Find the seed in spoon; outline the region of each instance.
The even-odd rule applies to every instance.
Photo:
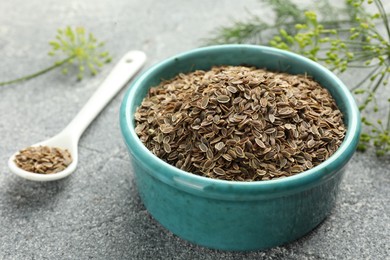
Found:
[[[20,151],[15,157],[14,161],[18,167],[26,171],[41,174],[50,174],[59,172],[67,168],[71,164],[72,160],[71,155],[68,150],[55,147],[43,146],[38,146],[36,147],[28,147]]]

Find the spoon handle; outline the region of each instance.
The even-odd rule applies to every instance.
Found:
[[[131,51],[125,54],[115,66],[107,77],[75,117],[67,126],[63,131],[71,134],[75,141],[77,141],[89,125],[108,103],[117,93],[141,68],[146,60],[146,56],[143,52],[134,50],[136,51]]]

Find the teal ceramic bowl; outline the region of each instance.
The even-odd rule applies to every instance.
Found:
[[[223,45],[197,49],[174,56],[150,68],[135,80],[127,90],[120,109],[120,124],[123,137],[129,152],[133,172],[140,196],[149,213],[162,225],[178,236],[193,243],[211,248],[227,250],[257,250],[285,244],[301,237],[319,225],[330,213],[335,203],[345,166],[355,151],[358,142],[360,130],[360,116],[353,97],[345,85],[332,73],[317,63],[296,54],[268,47],[245,45]],[[316,167],[302,173],[286,178],[254,182],[223,181],[199,176],[183,171],[166,163],[151,153],[142,143],[135,133],[134,114],[150,87],[155,86],[163,79],[169,79],[180,73],[185,73],[199,69],[207,70],[216,65],[241,65],[244,64],[292,74],[308,74],[331,92],[344,116],[345,123],[348,129],[342,145],[330,158]]]

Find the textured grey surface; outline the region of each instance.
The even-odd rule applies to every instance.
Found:
[[[61,181],[46,183],[30,182],[12,175],[6,165],[7,159],[15,150],[44,139],[55,134],[71,120],[113,66],[109,64],[98,76],[79,82],[55,72],[24,83],[0,88],[0,259],[389,259],[390,251],[390,202],[390,177],[389,158],[378,159],[368,153],[354,156],[342,182],[340,195],[331,216],[316,229],[305,237],[288,245],[263,251],[245,253],[217,251],[199,247],[182,240],[163,228],[148,215],[137,194],[125,147],[122,141],[118,124],[118,112],[124,90],[117,96],[87,130],[80,141],[79,167],[73,175]],[[255,0],[240,1],[193,1],[114,0],[62,1],[47,0],[35,1],[10,1],[0,0],[0,81],[14,78],[50,65],[52,61],[46,54],[48,48],[47,41],[52,39],[58,27],[81,25],[94,32],[97,37],[107,42],[107,48],[114,56],[114,62],[129,49],[140,49],[146,52],[149,58],[146,67],[172,55],[201,45],[201,39],[207,36],[217,26],[225,24],[234,19],[244,19],[249,11],[266,14]],[[345,79],[347,84],[353,83],[353,75]]]

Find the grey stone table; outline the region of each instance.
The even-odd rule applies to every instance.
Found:
[[[387,259],[390,254],[390,212],[389,208],[390,184],[389,158],[378,159],[369,153],[355,155],[342,182],[340,195],[331,216],[312,232],[303,238],[287,245],[263,251],[242,253],[211,250],[191,244],[177,237],[159,225],[146,211],[138,196],[125,147],[120,134],[118,122],[118,112],[124,90],[117,96],[87,130],[81,139],[79,167],[73,175],[61,181],[46,183],[31,182],[12,175],[6,165],[7,159],[15,150],[44,139],[56,133],[66,125],[83,105],[112,67],[110,63],[98,76],[78,82],[55,71],[30,81],[0,88],[0,259]],[[54,37],[56,29],[68,25],[74,26],[81,25],[106,42],[106,48],[114,57],[114,63],[129,49],[139,49],[147,52],[148,60],[145,68],[174,54],[200,46],[202,38],[208,37],[214,28],[228,23],[234,19],[246,19],[249,10],[254,13],[264,12],[256,0],[238,1],[229,0],[217,1],[196,0],[191,1],[115,0],[58,1],[50,0],[32,1],[16,0],[10,1],[0,0],[0,81],[14,78],[40,69],[50,65],[53,60],[46,55],[49,40]]]

